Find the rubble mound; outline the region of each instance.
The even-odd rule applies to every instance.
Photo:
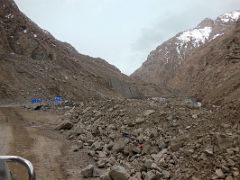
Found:
[[[63,123],[67,121],[71,122],[74,126],[69,130],[60,130],[76,145],[80,145],[78,151],[74,150],[77,156],[80,151],[87,151],[89,155],[95,160],[95,166],[101,169],[105,169],[110,174],[101,176],[109,180],[112,174],[112,168],[118,166],[122,173],[118,176],[126,177],[128,173],[131,179],[189,179],[193,180],[208,179],[232,179],[236,180],[240,178],[240,148],[240,122],[239,101],[237,101],[222,107],[214,105],[210,107],[201,107],[201,103],[196,103],[200,106],[195,106],[196,102],[190,98],[152,98],[147,100],[133,100],[113,99],[88,102],[65,113]]]

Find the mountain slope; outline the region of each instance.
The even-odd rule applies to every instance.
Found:
[[[198,49],[188,58],[184,62],[178,70],[175,77],[169,83],[172,88],[176,89],[181,92],[190,95],[194,95],[208,103],[209,101],[217,103],[224,102],[229,102],[233,100],[238,100],[240,103],[240,19],[233,30],[225,34],[221,37],[211,42],[204,47]]]
[[[70,44],[58,41],[48,32],[40,28],[20,11],[13,0],[1,0],[0,9],[0,89],[1,87],[0,96],[1,101],[12,100],[20,100],[25,101],[32,97],[40,97],[44,99],[48,99],[55,95],[60,95],[67,99],[85,99],[91,97],[99,98],[104,97],[119,97],[138,98],[144,96],[141,92],[148,91],[145,84],[141,84],[139,89],[136,84],[123,74],[115,67],[109,64],[105,61],[99,58],[93,58],[78,53]],[[155,88],[151,91],[156,94]]]
[[[192,50],[200,47],[206,44],[228,32],[235,24],[237,20],[240,16],[240,11],[235,11],[219,16],[216,20],[212,20],[207,18],[205,19],[195,28],[178,34],[161,45],[151,52],[147,59],[139,69],[134,72],[131,76],[136,79],[140,79],[146,82],[151,82],[158,85],[162,87],[166,87],[170,79],[174,77],[179,66],[183,63],[185,59],[191,55]]]

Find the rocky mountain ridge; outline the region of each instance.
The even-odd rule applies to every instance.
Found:
[[[68,99],[82,100],[89,98],[119,97],[136,98],[142,97],[145,92],[150,92],[157,93],[155,88],[150,88],[144,84],[138,85],[122,73],[115,67],[107,63],[106,61],[99,58],[94,58],[80,54],[69,44],[56,39],[49,33],[39,27],[21,12],[16,5],[13,0],[1,0],[0,7],[0,57],[1,61],[0,66],[0,86],[1,90],[0,95],[1,101],[27,101],[32,97],[38,97],[44,99],[49,99],[55,95],[60,95]]]
[[[193,95],[196,97],[198,97],[208,103],[228,103],[232,101],[239,101],[240,99],[240,50],[239,46],[240,42],[240,19],[236,24],[232,30],[226,33],[222,36],[212,41],[205,46],[200,48],[193,51],[192,55],[187,58],[178,69],[176,73],[177,75],[169,81],[169,87],[187,95]]]
[[[186,58],[190,56],[192,51],[197,48],[201,47],[219,37],[222,36],[233,28],[236,22],[240,16],[240,11],[234,11],[230,13],[226,13],[218,17],[214,20],[207,18],[202,21],[196,28],[182,32],[162,44],[156,48],[156,50],[152,51],[148,57],[146,62],[144,62],[142,66],[131,75],[133,78],[142,80],[146,82],[151,82],[165,88],[167,87],[169,79],[173,78],[175,76],[177,68],[179,67]]]

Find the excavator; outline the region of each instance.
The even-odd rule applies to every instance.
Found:
[[[36,180],[36,178],[34,168],[31,162],[28,160],[18,156],[0,156],[0,180],[20,180],[22,179],[17,179],[17,177],[14,177],[14,176],[9,168],[8,163],[13,163],[11,162],[17,163],[26,168],[28,175],[28,180]]]

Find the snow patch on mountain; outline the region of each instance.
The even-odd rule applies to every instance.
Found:
[[[206,27],[199,29],[195,29],[188,31],[183,32],[180,36],[177,37],[177,39],[183,43],[187,43],[191,41],[193,41],[193,43],[194,47],[198,47],[200,44],[205,43],[205,42],[209,37],[209,36],[212,31],[212,27]]]
[[[224,35],[223,30],[224,29],[225,29],[233,23],[235,23],[240,17],[240,11],[234,11],[232,12],[226,13],[222,15],[217,17],[217,19],[213,20],[208,18],[204,19],[196,28],[187,30],[176,35],[170,43],[167,43],[162,46],[158,47],[155,51],[153,51],[149,54],[148,59],[157,59],[157,60],[161,59],[161,61],[165,64],[167,64],[173,62],[172,59],[173,57],[175,60],[176,65],[177,65],[181,64],[186,57],[188,52],[193,49],[197,48],[219,37]],[[172,57],[172,53],[174,54]],[[157,57],[162,57],[160,58]]]
[[[219,16],[219,19],[223,22],[225,23],[237,21],[240,17],[240,11],[233,11],[233,12],[222,14],[224,15]]]
[[[176,37],[177,39],[176,45],[176,49],[178,54],[181,54],[182,50],[188,48],[188,44],[190,41],[195,48],[198,47],[203,44],[208,40],[210,35],[212,31],[212,27],[205,27],[203,28],[199,28],[191,30],[186,31],[182,33],[178,36]]]
[[[220,36],[221,36],[225,33],[220,33],[222,34],[218,34],[214,35],[215,36],[211,39],[213,40]]]
[[[10,19],[14,18],[14,15],[10,13],[11,14],[6,15],[5,17],[9,19],[12,18]]]

